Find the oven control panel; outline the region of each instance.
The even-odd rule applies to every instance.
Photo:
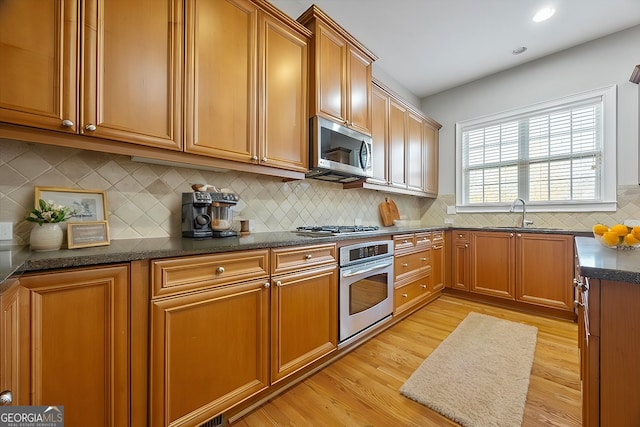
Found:
[[[393,254],[393,241],[375,241],[346,246],[340,248],[340,266],[343,266],[366,261],[392,256]]]

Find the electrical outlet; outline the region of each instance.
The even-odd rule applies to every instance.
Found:
[[[12,240],[13,238],[13,232],[12,228],[13,224],[10,222],[0,222],[0,240]]]
[[[454,222],[455,221],[451,218],[445,218],[444,221],[445,224],[453,224]]]

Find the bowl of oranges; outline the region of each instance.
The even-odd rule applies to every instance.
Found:
[[[634,249],[640,247],[640,226],[630,227],[623,224],[617,224],[611,227],[601,224],[597,224],[592,227],[593,236],[604,246],[610,248],[625,249]]]

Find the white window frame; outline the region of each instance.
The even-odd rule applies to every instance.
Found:
[[[501,122],[517,116],[533,115],[540,110],[546,110],[594,98],[600,97],[602,104],[602,167],[600,187],[601,201],[589,202],[572,201],[564,202],[527,202],[527,212],[579,212],[602,211],[616,211],[617,205],[616,197],[617,177],[617,86],[613,85],[548,101],[468,120],[457,122],[455,126],[456,142],[456,213],[506,212],[511,205],[511,201],[498,203],[464,204],[463,160],[462,141],[463,132],[466,128],[487,126],[494,122]]]

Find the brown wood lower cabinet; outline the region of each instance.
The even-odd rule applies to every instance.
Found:
[[[569,318],[573,318],[573,292],[572,281],[574,273],[573,236],[569,235],[524,232],[482,231],[454,231],[453,280],[451,288],[468,291],[483,297],[496,298],[527,304],[519,306],[537,309]]]
[[[2,333],[5,338],[0,355],[4,376],[12,379],[3,383],[3,387],[11,383],[14,395],[13,405],[64,405],[65,426],[126,426],[130,424],[130,349],[129,345],[130,295],[129,279],[131,270],[128,264],[75,269],[21,276],[12,289],[2,295]],[[11,356],[6,353],[5,343],[10,343]]]
[[[606,280],[583,278],[578,285],[580,289],[580,350],[583,405],[583,427],[614,426],[630,427],[640,425],[640,405],[637,400],[640,395],[640,365],[637,358],[640,353],[640,284]]]
[[[218,287],[173,297],[160,298],[152,302],[150,387],[151,413],[150,426],[191,426],[201,424],[237,403],[268,387],[268,311],[269,292],[266,280],[255,280],[249,282]]]

